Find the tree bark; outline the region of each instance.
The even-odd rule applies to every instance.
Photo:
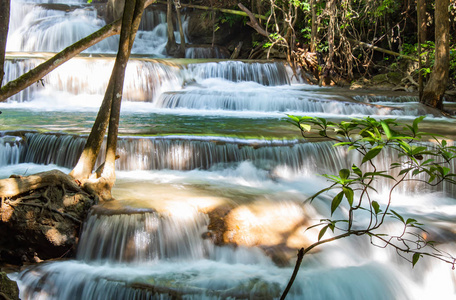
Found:
[[[312,21],[311,28],[311,33],[310,48],[310,52],[316,52],[316,44],[317,28],[317,24],[316,5],[316,0],[310,0],[311,12],[311,23]]]
[[[4,66],[6,47],[7,37],[9,25],[10,4],[10,0],[3,0],[0,4],[0,88],[2,85],[2,83],[4,75]]]
[[[406,55],[386,49],[378,47],[368,43],[363,42],[350,38],[346,37],[347,40],[351,43],[357,44],[357,45],[374,50],[380,52],[390,55],[414,61],[418,61],[418,58],[413,56]]]
[[[140,21],[145,7],[144,0],[138,0],[135,5],[127,1],[129,10],[133,10],[134,14],[127,17],[130,19],[121,22],[126,22],[128,28],[122,29],[121,38],[119,49],[115,64],[113,68],[112,74],[96,119],[83,151],[75,168],[71,171],[70,175],[81,181],[88,179],[94,168],[103,140],[107,128],[109,123],[110,129],[108,133],[107,149],[108,149],[103,169],[102,176],[110,179],[109,182],[114,181],[115,150],[117,143],[118,124],[120,111],[120,105],[122,93],[125,70]],[[133,14],[128,10],[127,14]],[[109,172],[113,174],[108,176]]]
[[[328,55],[320,80],[319,85],[325,84],[326,85],[330,85],[331,79],[331,73],[333,69],[333,62],[335,50],[335,46],[336,14],[336,5],[335,0],[329,0],[326,4],[326,9],[329,16],[328,33],[327,31],[328,39],[327,37],[328,43]]]
[[[167,31],[168,39],[166,47],[166,50],[169,55],[174,55],[177,49],[177,46],[174,34],[173,13],[172,14],[173,7],[172,9],[173,5],[172,0],[167,0]]]
[[[179,28],[180,38],[180,43],[178,52],[178,56],[181,57],[185,57],[186,48],[185,37],[181,16],[181,5],[179,1],[174,1],[174,5],[176,10],[176,16]]]
[[[247,22],[247,26],[248,25],[254,29],[261,35],[267,37],[269,37],[270,33],[261,26],[256,19],[256,15],[255,15],[248,9],[243,5],[240,2],[238,5],[240,9],[246,13],[250,20],[250,22]]]
[[[119,48],[116,59],[116,64],[118,67],[114,69],[112,74],[115,78],[115,81],[110,115],[107,142],[107,149],[104,169],[102,175],[112,186],[115,180],[115,165],[117,145],[117,141],[119,124],[121,104],[125,74],[125,70],[129,59],[132,47],[144,8],[144,0],[131,0],[126,2],[122,23],[122,27]]]
[[[88,138],[85,146],[77,164],[71,172],[70,175],[81,181],[88,179],[93,170],[109,123],[113,105],[112,100],[118,95],[115,91],[116,81],[119,79],[113,74],[124,74],[127,62],[122,63],[116,57],[116,62],[113,68],[113,72],[110,79],[106,92],[90,134]],[[130,28],[136,28],[136,30],[132,30],[128,37],[128,57],[139,26],[143,10],[153,1],[146,1],[145,6],[143,0],[136,2],[143,3],[144,9],[136,11],[130,26]],[[117,89],[119,86],[119,82],[117,82]],[[122,40],[122,42],[126,42],[126,40]],[[120,105],[118,109],[120,110]]]
[[[420,102],[428,106],[440,109],[443,109],[443,98],[447,87],[449,76],[449,42],[450,38],[449,33],[449,15],[448,10],[449,4],[449,0],[437,0],[435,8],[435,61],[433,69],[428,82],[425,87]]]
[[[426,42],[427,37],[426,14],[426,4],[425,0],[417,0],[417,4],[418,36],[418,44],[419,74],[418,87],[419,95],[419,99],[422,99],[424,84],[423,74],[422,70],[423,66],[422,59],[422,44]]]
[[[47,186],[51,186],[60,185],[64,184],[66,189],[78,192],[82,191],[80,187],[74,182],[71,177],[64,173],[58,170],[51,170],[53,171],[43,172],[25,177],[19,176],[13,176],[9,178],[0,180],[0,197],[5,198],[9,197],[10,198],[15,197],[22,194],[27,193],[32,190],[36,190]]]

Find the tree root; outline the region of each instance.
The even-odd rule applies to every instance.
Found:
[[[77,192],[84,192],[78,184],[74,181],[72,177],[58,170],[53,170],[51,171],[39,173],[25,177],[19,177],[21,178],[13,177],[1,180],[0,181],[0,197],[8,198],[12,198],[17,197],[23,194],[29,193],[30,190],[35,190],[49,186],[61,185],[63,184],[67,186],[70,190]]]
[[[10,298],[5,294],[2,292],[0,292],[0,300],[11,300],[11,298]]]
[[[19,205],[35,207],[41,208],[41,212],[40,212],[41,214],[44,208],[50,209],[48,210],[55,213],[56,213],[62,216],[70,219],[79,224],[82,224],[82,221],[66,213],[61,212],[56,209],[49,207],[49,205],[47,203],[43,205],[44,204],[32,203],[26,203],[20,202],[14,203],[14,204],[7,201],[5,203],[10,205],[13,206],[19,206]]]

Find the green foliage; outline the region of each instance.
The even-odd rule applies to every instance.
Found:
[[[381,1],[379,6],[376,8],[374,12],[376,16],[381,17],[387,14],[393,13],[397,10],[399,5],[398,1],[390,0],[384,0],[382,1]]]
[[[219,21],[221,24],[225,24],[226,23],[231,27],[232,27],[236,24],[240,23],[245,24],[247,19],[246,18],[246,17],[238,15],[226,13],[222,13],[220,17],[219,16]]]
[[[435,186],[445,181],[456,185],[456,175],[449,167],[449,163],[456,158],[456,146],[450,146],[446,140],[419,130],[419,124],[425,117],[418,117],[411,123],[402,123],[394,119],[377,120],[370,117],[360,119],[355,117],[349,121],[335,123],[322,118],[305,116],[301,117],[289,115],[288,121],[299,129],[304,138],[323,138],[335,141],[334,147],[347,147],[349,151],[358,151],[362,158],[360,165],[352,164],[350,169],[344,168],[340,170],[337,175],[329,174],[321,175],[329,181],[329,186],[319,191],[310,197],[308,201],[312,201],[324,193],[330,195],[330,203],[331,217],[336,214],[340,219],[324,219],[318,224],[311,227],[321,227],[316,245],[352,235],[368,235],[374,245],[380,242],[382,247],[391,246],[402,256],[410,254],[407,258],[414,266],[423,255],[431,256],[447,262],[454,266],[456,259],[449,254],[442,255],[441,251],[436,249],[433,242],[427,241],[423,236],[424,229],[418,221],[412,218],[406,218],[391,208],[393,191],[401,184],[410,180]],[[381,204],[374,200],[377,193],[373,184],[380,179],[391,181],[391,188],[386,204]],[[376,157],[386,150],[396,152],[398,158],[391,162],[388,170],[378,170]],[[402,233],[394,236],[379,233],[386,219],[398,222],[404,227]],[[369,213],[370,221],[365,224],[357,221],[357,213]],[[431,147],[419,141],[425,138],[433,139],[435,143]],[[333,232],[333,236],[325,238],[328,233],[328,227]],[[435,252],[423,252],[426,246]]]

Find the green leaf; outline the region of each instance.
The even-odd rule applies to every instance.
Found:
[[[347,187],[343,187],[343,191],[345,195],[345,196],[347,199],[350,206],[351,208],[353,205],[354,192],[351,188]]]
[[[377,156],[380,152],[382,150],[383,146],[379,145],[381,146],[377,146],[368,151],[365,156],[364,156],[362,160],[362,164],[372,159]]]
[[[405,221],[403,217],[393,210],[390,211],[396,216],[397,220],[398,219],[404,223],[405,225]]]
[[[413,128],[413,132],[415,135],[418,131],[418,125],[425,117],[426,116],[421,116],[417,118],[413,121],[413,125],[412,126]]]
[[[300,125],[299,123],[301,129],[308,132],[311,130],[311,125],[305,124],[300,123]]]
[[[381,121],[381,126],[382,126],[386,136],[389,141],[393,136],[390,129],[388,125],[385,121]]]
[[[341,143],[337,143],[332,146],[334,147],[341,146],[350,145],[353,143],[351,142],[339,142]]]
[[[339,206],[343,198],[344,193],[343,191],[339,193],[333,198],[333,200],[331,204],[331,216],[334,212]]]
[[[419,253],[414,253],[413,256],[412,261],[413,267],[414,267],[422,255]]]
[[[399,176],[404,174],[412,170],[414,168],[405,168],[407,169],[403,169],[399,172]]]
[[[318,241],[320,241],[322,237],[323,237],[327,230],[329,226],[330,225],[327,225],[323,227],[320,231],[318,237]]]
[[[348,179],[349,175],[350,175],[350,171],[347,169],[342,169],[339,171],[339,175],[341,179]]]
[[[332,189],[335,184],[334,184],[329,187],[321,190],[316,193],[307,199],[306,201],[308,200],[313,201],[313,199],[314,199],[321,194],[331,189]]]
[[[408,218],[406,221],[406,224],[416,223],[417,221],[417,220],[412,218]]]
[[[373,208],[376,215],[380,212],[380,207],[377,201],[372,201],[372,208]]]
[[[354,164],[353,163],[352,168],[353,172],[360,177],[362,176],[362,172],[359,167],[358,167]]]
[[[289,118],[298,123],[300,119],[298,117],[291,115],[287,115]]]

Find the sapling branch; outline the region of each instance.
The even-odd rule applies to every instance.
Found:
[[[330,191],[338,191],[335,196],[331,196],[331,216],[338,210],[346,214],[346,219],[322,219],[320,223],[307,228],[321,227],[318,237],[318,241],[300,251],[293,274],[281,299],[284,299],[295,279],[303,257],[314,248],[333,241],[350,236],[369,236],[371,244],[381,248],[392,247],[398,255],[415,265],[421,257],[426,256],[432,257],[455,266],[456,258],[450,254],[437,248],[434,242],[426,240],[417,230],[426,232],[414,218],[405,218],[391,208],[393,201],[393,194],[401,184],[411,181],[436,186],[444,182],[455,184],[456,174],[451,173],[451,169],[447,167],[456,156],[456,146],[448,147],[446,141],[437,141],[438,146],[429,146],[416,143],[424,136],[428,136],[428,133],[418,131],[418,126],[424,117],[415,118],[412,125],[402,124],[393,119],[389,119],[378,121],[369,117],[362,119],[354,119],[337,123],[329,122],[322,118],[289,116],[289,122],[298,127],[303,138],[308,139],[319,138],[335,142],[335,147],[347,146],[349,150],[355,149],[362,158],[361,165],[369,171],[363,171],[357,166],[353,164],[350,170],[341,168],[338,175],[322,174],[332,184],[328,187],[321,190],[309,198],[311,201]],[[374,182],[380,178],[395,180],[389,189],[386,203],[381,207],[379,203],[372,198],[372,192],[378,193],[373,186]],[[389,149],[396,153],[389,169],[401,168],[395,178],[387,172],[390,170],[379,170],[375,158],[385,149]],[[387,217],[403,225],[399,233],[395,235],[378,232],[386,222]],[[357,210],[369,212],[369,219],[366,224],[357,225],[357,214]],[[415,177],[423,172],[429,176],[429,180]],[[348,211],[341,203],[344,196],[348,202]],[[331,229],[333,236],[329,238],[324,238],[328,231],[327,229]],[[335,137],[327,131],[332,127],[335,131]],[[355,204],[354,199],[355,192],[359,193]],[[338,225],[346,222],[348,226],[344,227]],[[431,251],[425,251],[427,246]],[[381,245],[376,240],[381,241]]]

